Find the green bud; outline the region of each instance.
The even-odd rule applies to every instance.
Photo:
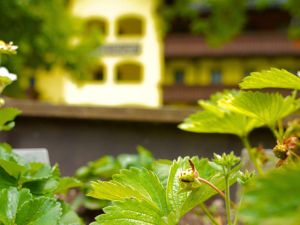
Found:
[[[230,154],[222,153],[224,154],[220,155],[214,153],[214,157],[213,162],[221,166],[229,169],[233,167],[238,163],[240,162],[240,158],[234,155],[234,152],[230,152]]]
[[[255,175],[255,173],[253,172],[249,172],[247,169],[245,172],[239,171],[238,175],[237,180],[239,183],[244,185],[248,184]]]

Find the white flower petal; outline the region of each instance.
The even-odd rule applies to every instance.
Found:
[[[2,67],[0,67],[0,77],[5,77],[11,80],[12,81],[18,80],[17,79],[17,75],[9,72],[7,69],[8,68]]]

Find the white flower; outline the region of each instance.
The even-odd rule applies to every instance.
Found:
[[[10,54],[15,54],[18,47],[19,46],[13,45],[13,42],[5,43],[4,41],[0,40],[0,53],[3,52],[1,53]]]
[[[297,74],[298,77],[300,77],[300,71],[298,71]]]
[[[7,69],[8,68],[2,67],[0,67],[0,77],[4,77],[10,79],[12,81],[18,80],[17,79],[17,75],[9,72]]]

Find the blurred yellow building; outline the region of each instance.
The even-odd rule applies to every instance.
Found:
[[[74,14],[84,18],[88,27],[96,27],[102,31],[104,38],[104,44],[98,49],[99,55],[99,62],[90,74],[92,78],[81,85],[77,84],[59,69],[54,70],[54,76],[45,77],[41,74],[37,84],[41,99],[54,102],[63,102],[69,104],[81,104],[113,106],[122,106],[126,105],[137,106],[158,107],[164,104],[195,104],[199,98],[207,98],[213,92],[229,88],[235,88],[240,81],[251,72],[274,67],[283,68],[295,73],[300,69],[300,44],[289,40],[286,33],[282,32],[282,24],[288,20],[287,15],[280,9],[267,10],[259,15],[251,11],[246,29],[241,35],[230,42],[219,48],[212,48],[207,45],[202,37],[184,33],[170,32],[163,38],[159,24],[159,17],[157,9],[160,0],[74,0],[73,9]],[[174,24],[175,29],[180,25]],[[269,16],[273,20],[266,20]],[[262,25],[259,21],[265,21]]]
[[[68,104],[102,105],[111,106],[119,106],[123,105],[157,107],[161,105],[161,97],[160,84],[162,76],[163,57],[162,50],[162,42],[156,16],[157,2],[146,0],[77,0],[73,2],[73,13],[85,19],[87,27],[98,27],[102,32],[104,39],[104,43],[97,51],[99,54],[99,62],[94,68],[91,75],[91,79],[83,84],[79,85],[66,75],[60,70],[53,71],[54,76],[47,77],[41,74],[38,80],[37,84],[42,100],[46,100],[54,102],[64,102]],[[50,85],[54,80],[55,76],[56,85]]]

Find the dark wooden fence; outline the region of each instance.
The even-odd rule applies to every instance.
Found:
[[[177,127],[178,123],[187,115],[195,111],[195,109],[179,109],[165,108],[157,110],[149,109],[118,108],[114,109],[110,108],[85,107],[65,106],[56,106],[39,103],[7,100],[7,105],[17,107],[23,110],[23,115],[16,119],[16,126],[11,132],[2,132],[0,139],[9,143],[16,148],[31,148],[44,147],[48,149],[50,154],[51,163],[59,162],[64,175],[72,175],[78,167],[105,154],[135,153],[135,149],[137,145],[142,145],[152,151],[155,157],[173,159],[181,155],[195,155],[211,157],[213,152],[235,151],[238,155],[242,147],[238,138],[231,135],[211,134],[198,134],[181,131]],[[272,136],[267,129],[260,129],[253,132],[251,139],[254,144],[260,143],[262,138],[266,147],[271,147],[275,144]]]

